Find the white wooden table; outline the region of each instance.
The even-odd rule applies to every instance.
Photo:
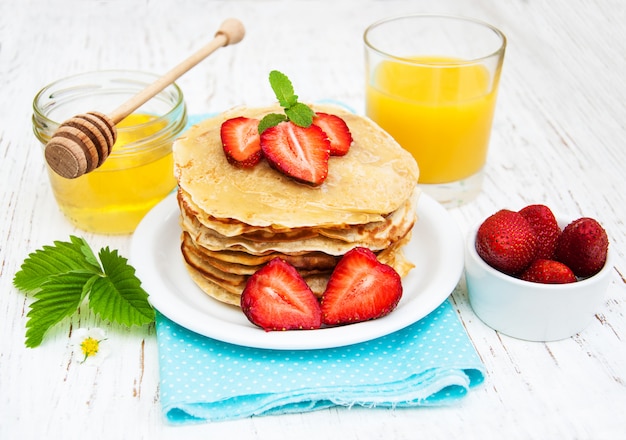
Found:
[[[626,169],[626,4],[621,0],[477,1],[252,1],[221,0],[154,1],[114,0],[4,1],[0,2],[0,278],[0,438],[218,439],[339,438],[343,439],[458,438],[559,439],[626,439],[626,250],[624,176]],[[363,31],[370,22],[394,14],[426,11],[457,13],[483,19],[503,29],[509,40],[483,194],[473,203],[450,211],[464,233],[471,225],[502,207],[520,208],[528,203],[544,203],[572,217],[585,215],[599,219],[607,229],[616,261],[607,297],[589,328],[572,338],[552,343],[529,343],[501,335],[485,326],[470,309],[463,280],[452,294],[454,305],[488,372],[485,384],[473,390],[461,403],[448,407],[405,410],[331,409],[297,415],[264,417],[175,428],[164,423],[160,407],[155,328],[127,329],[106,326],[86,310],[57,326],[37,349],[26,349],[23,343],[29,300],[12,286],[12,277],[29,252],[73,234],[84,236],[94,248],[109,246],[128,256],[131,236],[97,236],[74,230],[60,214],[51,193],[39,145],[31,132],[31,99],[42,85],[70,74],[99,69],[122,68],[164,72],[211,38],[218,24],[229,16],[241,18],[248,32],[242,44],[218,51],[180,80],[191,113],[218,112],[238,104],[264,104],[274,99],[265,77],[274,68],[289,74],[300,96],[309,99],[333,98],[363,112]],[[99,368],[89,368],[70,361],[69,330],[100,325],[108,331],[112,353]]]

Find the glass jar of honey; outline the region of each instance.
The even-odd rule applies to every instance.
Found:
[[[173,172],[172,143],[185,128],[187,121],[187,113],[182,91],[173,83],[117,124],[117,140],[109,157],[100,167],[75,179],[63,178],[47,167],[53,193],[61,210],[72,224],[85,231],[107,234],[131,234],[145,214],[176,187],[176,181]],[[44,147],[62,122],[78,114],[95,111],[107,114],[155,81],[158,76],[143,72],[112,70],[85,73],[61,79],[44,87],[34,98],[32,123],[35,135]]]

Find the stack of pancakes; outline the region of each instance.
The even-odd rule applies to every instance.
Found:
[[[270,167],[265,159],[251,169],[238,168],[228,163],[221,146],[220,125],[227,119],[240,116],[260,119],[267,113],[282,113],[278,105],[264,108],[236,108],[194,126],[174,144],[175,173],[179,187],[177,196],[181,214],[181,248],[186,266],[196,284],[210,296],[223,302],[239,306],[241,293],[249,276],[273,258],[280,257],[291,263],[302,275],[317,296],[322,294],[331,273],[339,259],[349,250],[358,246],[369,248],[377,254],[380,261],[394,267],[402,277],[414,266],[403,255],[402,246],[408,242],[416,217],[418,167],[413,157],[399,146],[389,135],[368,119],[346,111],[337,106],[311,105],[315,111],[335,114],[343,118],[350,129],[354,142],[347,156],[330,158],[328,176],[322,185],[314,187],[299,183]]]

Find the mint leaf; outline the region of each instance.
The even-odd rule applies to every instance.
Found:
[[[104,269],[105,276],[99,278],[92,284],[89,299],[90,308],[104,319],[128,326],[145,324],[153,322],[155,318],[155,312],[148,301],[148,294],[141,287],[141,282],[135,275],[135,270],[127,263],[127,259],[118,255],[116,250],[111,251],[107,247],[100,250],[99,257]]]
[[[51,275],[40,287],[38,291],[34,296],[36,300],[31,305],[31,309],[27,315],[28,319],[26,326],[26,346],[32,348],[40,345],[46,332],[64,318],[73,314],[77,310],[86,294],[85,285],[89,283],[90,279],[98,277],[93,272],[85,271],[72,271],[67,273]]]
[[[307,105],[297,101],[298,97],[295,93],[291,82],[287,76],[276,70],[270,72],[269,78],[271,86],[280,104],[284,109],[286,118],[279,119],[276,114],[267,115],[261,122],[258,129],[260,134],[266,129],[276,125],[285,120],[289,120],[295,124],[302,127],[307,128],[313,123],[314,111]]]
[[[271,113],[264,116],[259,123],[258,130],[259,134],[261,134],[267,129],[277,125],[280,123],[288,120],[287,116],[285,115],[275,113]]]
[[[304,104],[300,103],[296,103],[296,104],[284,110],[287,116],[294,124],[302,127],[307,128],[311,125],[313,121],[314,111],[308,106]]]
[[[54,246],[45,246],[41,249],[30,254],[23,263],[20,270],[14,276],[13,283],[15,287],[23,291],[30,292],[36,291],[49,277],[75,270],[86,270],[95,273],[100,272],[100,267],[84,239],[73,236],[70,237],[71,242],[54,241]]]
[[[279,71],[274,70],[269,73],[269,82],[281,106],[285,108],[289,108],[297,102],[297,95],[294,94],[294,90],[291,82],[288,77]]]

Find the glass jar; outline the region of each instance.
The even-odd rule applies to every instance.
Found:
[[[187,124],[187,113],[182,91],[173,83],[147,102],[117,125],[117,140],[109,157],[100,167],[75,179],[68,179],[60,176],[47,166],[53,193],[61,210],[73,225],[86,231],[107,234],[124,234],[132,232],[146,213],[176,187],[176,181],[173,174],[172,144]],[[157,79],[156,75],[134,71],[111,70],[84,73],[59,80],[44,87],[34,98],[32,123],[35,135],[44,147],[61,123],[78,114],[94,111],[108,114]]]

